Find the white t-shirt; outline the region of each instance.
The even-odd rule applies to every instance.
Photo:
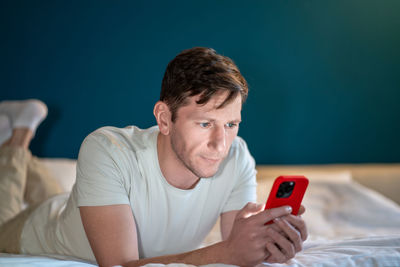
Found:
[[[234,140],[227,157],[221,164],[218,172],[212,178],[202,178],[192,190],[181,190],[169,184],[162,175],[157,157],[157,146],[158,126],[143,130],[136,127],[119,128],[105,127],[97,130],[88,136],[82,144],[79,154],[77,168],[77,179],[67,203],[67,195],[56,196],[43,204],[30,216],[24,228],[21,239],[21,252],[35,254],[47,253],[68,255],[87,260],[96,261],[83,228],[78,206],[97,206],[119,204],[127,204],[131,206],[137,228],[140,259],[168,254],[185,252],[198,248],[215,223],[221,213],[240,209],[248,202],[256,202],[255,162],[249,153],[245,143],[239,136]]]

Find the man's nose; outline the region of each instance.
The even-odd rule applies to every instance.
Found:
[[[211,138],[209,143],[210,147],[220,153],[225,151],[226,145],[226,132],[224,127],[215,127],[213,130]]]

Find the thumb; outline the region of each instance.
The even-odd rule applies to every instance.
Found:
[[[243,218],[247,218],[262,211],[264,209],[264,205],[251,202],[248,202],[240,211],[237,216]]]

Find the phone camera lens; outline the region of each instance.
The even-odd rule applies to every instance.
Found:
[[[293,191],[295,184],[295,182],[291,181],[287,182],[284,182],[279,186],[278,191],[276,195],[277,198],[286,198],[290,197]]]

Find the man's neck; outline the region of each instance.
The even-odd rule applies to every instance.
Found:
[[[157,152],[159,164],[162,173],[167,182],[171,185],[177,188],[185,190],[192,189],[196,186],[200,179],[184,166],[180,160],[177,157],[173,149],[172,150],[170,139],[166,136],[159,133],[157,139]]]

